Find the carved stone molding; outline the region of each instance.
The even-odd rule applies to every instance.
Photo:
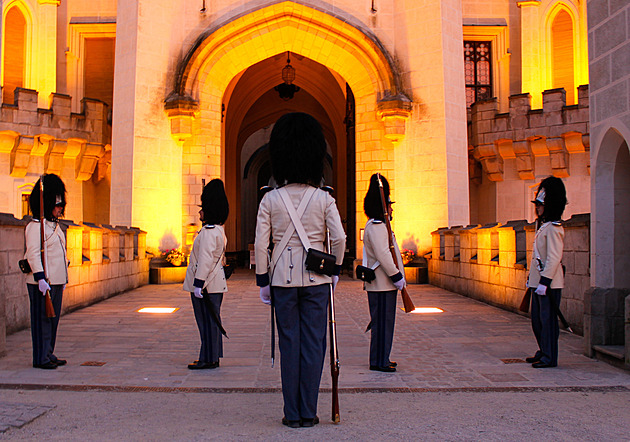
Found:
[[[186,140],[192,136],[193,123],[199,111],[199,103],[189,96],[184,96],[173,93],[165,100],[165,110],[170,121],[171,131],[172,138],[181,146]]]
[[[111,145],[104,145],[105,152],[103,156],[99,159],[95,170],[97,182],[109,176],[110,172],[111,162]]]
[[[0,153],[11,153],[16,146],[20,135],[14,131],[9,130],[5,131],[0,131]]]
[[[51,173],[60,174],[62,170],[63,166],[63,161],[64,155],[68,147],[67,141],[63,140],[52,140],[49,144],[49,148],[44,158],[44,165],[46,173]]]
[[[82,147],[81,151],[76,160],[75,165],[75,176],[78,181],[85,181],[90,179],[95,169],[99,159],[105,154],[105,149],[102,144],[90,143],[85,143]]]
[[[28,137],[20,136],[19,141],[11,152],[10,165],[10,175],[14,177],[24,177],[28,169],[31,154],[35,141],[33,137]]]
[[[498,153],[497,147],[493,144],[482,145],[476,146],[473,154],[476,159],[481,162],[483,169],[490,181],[503,181],[503,159]]]
[[[546,137],[542,136],[532,137],[528,138],[528,140],[532,154],[536,157],[547,156],[549,155],[549,150],[547,146]]]
[[[563,138],[557,137],[547,139],[547,145],[549,152],[551,163],[552,175],[560,178],[565,178],[569,176],[569,157]]]
[[[513,148],[515,153],[516,163],[516,167],[519,178],[523,180],[530,180],[535,178],[535,173],[534,166],[535,164],[533,155],[530,148],[530,142],[523,140],[521,141],[517,141],[513,143]]]
[[[406,96],[399,94],[400,95],[386,97],[378,101],[377,106],[377,113],[379,118],[383,121],[385,130],[385,137],[390,140],[395,144],[400,143],[405,138],[406,122],[410,117],[412,109],[412,102]]]

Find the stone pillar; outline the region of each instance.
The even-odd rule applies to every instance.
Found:
[[[394,213],[394,226],[399,242],[410,240],[415,243],[420,254],[430,249],[429,235],[437,226],[454,225],[467,225],[469,220],[468,161],[465,89],[463,71],[462,43],[463,38],[461,1],[446,0],[439,2],[399,2],[395,7],[395,21],[405,24],[396,30],[396,53],[416,55],[400,61],[403,78],[407,79],[411,93],[406,92],[409,97],[413,96],[413,110],[407,123],[404,140],[394,147],[394,161],[395,181],[393,185],[393,198],[399,202],[400,211]]]
[[[173,68],[169,65],[173,55],[168,50],[175,22],[171,18],[174,5],[171,0],[132,0],[119,3],[117,13],[116,63],[114,77],[114,96],[112,145],[110,223],[116,225],[139,226],[147,231],[147,247],[156,249],[162,236],[173,236],[181,243],[182,229],[182,149],[172,137],[169,119],[164,112],[156,111],[156,103],[164,102],[166,85],[164,74]]]
[[[56,92],[56,82],[57,62],[56,58],[57,50],[57,9],[61,0],[38,0],[39,6],[37,9],[38,23],[34,30],[37,35],[37,44],[33,46],[38,48],[32,52],[37,55],[33,57],[34,64],[32,68],[33,80],[30,87],[39,91],[38,107],[48,109],[51,103],[49,101],[50,94]]]
[[[532,107],[537,109],[542,107],[542,92],[545,88],[544,73],[541,77],[541,39],[542,39],[540,23],[540,1],[534,0],[527,0],[516,2],[520,9],[521,47],[521,92],[532,94]]]

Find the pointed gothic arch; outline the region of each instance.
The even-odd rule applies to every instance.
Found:
[[[2,87],[3,102],[13,102],[13,95],[15,87],[30,88],[32,84],[30,80],[33,24],[33,15],[29,7],[21,0],[13,0],[5,5],[2,11],[2,31],[1,50],[2,58],[0,65],[1,76],[0,80]],[[9,43],[20,47],[7,47]]]
[[[255,9],[227,18],[201,34],[178,65],[172,91],[165,101],[165,109],[171,121],[171,134],[183,146],[184,164],[188,161],[200,162],[200,152],[204,162],[193,170],[201,172],[195,177],[185,177],[186,181],[200,184],[201,175],[225,177],[227,152],[225,126],[223,122],[231,84],[251,66],[288,51],[323,65],[350,85],[354,94],[356,105],[356,151],[365,153],[357,159],[357,170],[368,170],[365,174],[369,177],[369,168],[361,168],[360,163],[372,161],[371,152],[380,151],[379,158],[385,168],[393,163],[393,149],[384,150],[382,146],[402,140],[405,130],[405,122],[411,111],[411,102],[402,92],[402,80],[391,56],[373,33],[351,17],[336,16],[298,1],[281,1],[272,5]],[[185,187],[183,201],[193,201],[202,190],[198,184]],[[194,221],[196,212],[194,204],[184,208],[184,224]],[[237,225],[226,225],[228,237],[238,238]],[[366,189],[357,185],[356,194],[361,196]],[[367,181],[366,177],[356,175],[359,182]]]

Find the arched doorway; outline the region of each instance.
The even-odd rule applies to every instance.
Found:
[[[183,187],[184,225],[195,222],[197,209],[194,203],[201,192],[201,176],[220,176],[225,180],[232,211],[226,227],[230,251],[246,250],[248,239],[243,237],[241,203],[243,188],[241,169],[249,158],[241,158],[243,147],[250,136],[273,123],[284,113],[298,110],[310,113],[322,123],[330,149],[334,185],[337,189],[338,204],[345,219],[361,219],[354,202],[366,192],[368,179],[373,171],[380,170],[393,177],[394,154],[391,141],[404,133],[404,122],[411,110],[410,100],[402,94],[401,81],[390,56],[372,33],[348,18],[343,19],[293,2],[284,2],[232,18],[201,35],[179,65],[174,90],[166,100],[166,110],[176,127],[183,127],[176,119],[192,119],[190,136],[183,145],[183,181],[191,184]],[[285,65],[288,52],[297,73],[295,82],[301,89],[291,100],[280,102],[273,88],[281,82],[281,70]],[[355,118],[346,118],[346,96],[354,96]],[[350,241],[356,247],[357,223],[352,221]],[[348,141],[356,138],[355,149],[348,148]]]
[[[231,250],[247,250],[248,244],[252,243],[258,199],[258,185],[267,183],[269,176],[268,152],[265,147],[274,122],[284,113],[298,111],[309,113],[317,119],[323,127],[328,146],[328,159],[325,177],[326,183],[334,186],[342,219],[346,218],[346,201],[355,195],[347,195],[345,175],[347,150],[345,139],[344,115],[346,97],[337,77],[324,66],[305,57],[295,55],[291,56],[291,64],[297,74],[293,84],[300,88],[291,99],[282,99],[275,87],[282,82],[281,72],[286,63],[287,54],[279,54],[250,67],[233,81],[233,87],[229,87],[224,100],[226,104],[225,121],[225,178],[230,198],[234,203],[232,211],[234,215],[228,222],[228,231],[238,232]]]
[[[603,355],[616,354],[625,346],[624,321],[625,299],[630,293],[630,275],[628,271],[630,264],[630,204],[630,151],[629,147],[630,131],[620,123],[617,128],[612,127],[605,131],[600,143],[597,145],[594,175],[592,179],[591,250],[591,288],[584,297],[588,307],[585,313],[585,329],[590,331],[587,343],[587,353],[591,354],[593,349]],[[623,360],[623,349],[618,356]]]

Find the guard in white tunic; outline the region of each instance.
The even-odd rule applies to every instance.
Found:
[[[370,323],[371,335],[369,360],[370,370],[385,372],[395,372],[397,363],[390,360],[395,321],[397,291],[404,289],[405,281],[403,274],[404,269],[401,254],[393,232],[392,237],[397,263],[393,260],[389,247],[388,231],[385,223],[381,200],[377,175],[373,174],[371,178],[368,191],[364,199],[364,212],[368,217],[363,236],[363,265],[374,270],[375,280],[364,282],[364,288],[367,292],[371,319]],[[381,175],[383,186],[383,192],[387,205],[388,213],[392,214],[392,202],[390,198],[390,189],[388,181]]]
[[[184,283],[182,288],[190,293],[196,321],[200,332],[201,344],[198,360],[188,365],[190,370],[207,369],[213,369],[219,367],[219,358],[223,357],[222,336],[222,328],[220,312],[224,292],[228,292],[224,267],[224,255],[227,242],[223,225],[227,219],[229,212],[229,206],[223,183],[220,179],[213,179],[204,188],[201,198],[201,209],[199,213],[203,226],[194,240]]]
[[[318,395],[326,348],[327,312],[330,292],[329,283],[337,283],[345,249],[345,234],[334,198],[328,193],[318,188],[322,180],[326,144],[320,124],[312,117],[303,113],[284,114],[276,123],[272,131],[269,144],[273,177],[280,187],[267,193],[261,201],[257,217],[255,246],[256,280],[262,301],[267,304],[273,304],[276,314],[281,360],[281,376],[284,401],[284,416],[282,423],[292,428],[311,427],[320,421],[316,415]],[[332,253],[335,257],[336,269],[332,277],[307,270],[305,264],[306,250],[292,222],[284,198],[294,207],[313,250],[323,250],[327,229],[330,234]],[[273,243],[273,254],[269,257],[270,237]]]
[[[558,362],[558,345],[559,333],[558,314],[564,280],[564,273],[562,263],[564,230],[561,223],[561,218],[567,202],[565,187],[561,179],[550,176],[542,181],[538,188],[536,196],[533,202],[536,208],[536,231],[529,271],[527,286],[532,289],[531,314],[532,328],[539,347],[534,356],[525,359],[535,368],[556,367]]]
[[[44,184],[44,213],[40,215],[40,180],[36,183],[30,196],[29,203],[33,218],[25,228],[26,251],[25,256],[32,271],[26,278],[27,287],[30,303],[31,329],[33,352],[33,366],[42,369],[55,369],[59,366],[65,365],[67,361],[54,355],[54,351],[64,289],[68,281],[68,277],[65,234],[59,224],[59,218],[64,216],[66,201],[66,189],[62,180],[56,174],[48,174],[43,176]],[[45,292],[49,290],[55,314],[53,318],[47,317],[45,306]],[[42,248],[40,225],[43,217],[44,225],[44,243]],[[46,265],[44,272],[41,249],[44,250]]]

